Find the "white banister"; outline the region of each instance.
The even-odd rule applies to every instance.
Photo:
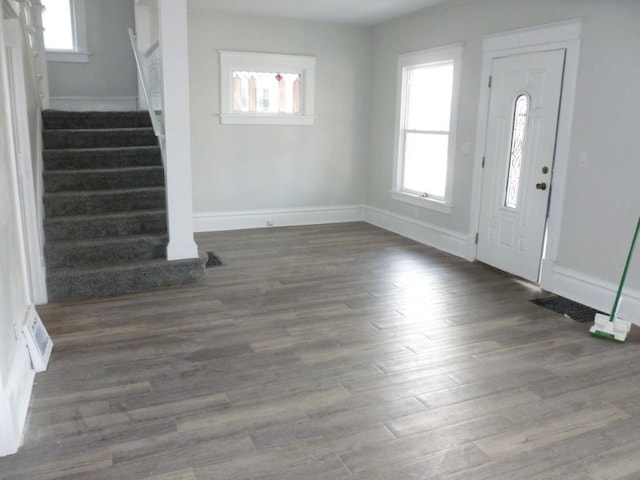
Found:
[[[161,54],[159,46],[159,41],[155,41],[147,51],[143,53],[144,63],[146,65],[148,84],[148,91],[150,106],[150,110],[157,112],[162,112],[162,83],[161,60]]]
[[[143,94],[150,114],[152,125],[155,135],[158,137],[164,165],[166,170],[165,141],[165,137],[164,128],[162,120],[162,106],[160,82],[161,78],[159,74],[150,75],[151,68],[146,60],[147,56],[140,53],[137,44],[136,36],[133,29],[129,28],[128,31],[131,44],[139,76]],[[156,45],[156,64],[152,67],[159,72],[160,68],[159,64],[160,60],[159,49]]]

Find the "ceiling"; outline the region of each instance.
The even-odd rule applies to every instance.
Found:
[[[444,3],[449,0],[189,0],[190,9],[203,9],[233,13],[281,17],[305,20],[370,25],[386,20],[408,14],[439,4]]]

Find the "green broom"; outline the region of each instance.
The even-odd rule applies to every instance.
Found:
[[[626,262],[620,283],[617,292],[610,316],[599,314],[595,315],[594,325],[590,329],[590,333],[594,336],[620,342],[624,342],[631,327],[632,322],[616,317],[621,298],[623,287],[626,279],[640,229],[640,218],[639,218]]]

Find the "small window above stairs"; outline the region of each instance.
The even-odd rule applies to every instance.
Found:
[[[75,298],[96,297],[194,283],[205,277],[206,254],[197,259],[166,261],[167,234],[165,182],[160,150],[147,112],[78,112],[44,111],[43,115],[44,203],[45,258],[47,270],[47,288],[50,302]]]

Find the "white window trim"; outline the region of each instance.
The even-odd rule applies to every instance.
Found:
[[[455,149],[458,111],[460,90],[461,67],[463,48],[463,43],[458,43],[447,46],[404,54],[398,56],[396,129],[395,136],[395,152],[392,189],[390,193],[393,200],[436,211],[450,215],[453,211],[452,194],[453,174],[456,155]],[[428,198],[404,191],[402,187],[402,177],[404,144],[402,130],[406,113],[405,96],[406,74],[406,68],[445,61],[454,61],[454,70],[452,104],[449,135],[449,141],[447,175],[444,199]]]
[[[88,63],[90,54],[88,50],[86,26],[86,15],[85,0],[70,0],[72,16],[74,50],[46,50],[47,61],[56,62],[79,63]]]
[[[421,197],[421,196],[398,190],[393,190],[390,192],[393,200],[404,203],[423,208],[425,208],[440,212],[440,213],[451,214],[453,210],[453,205],[437,199]]]
[[[315,69],[315,57],[307,56],[245,52],[225,51],[219,51],[220,59],[221,124],[282,125],[313,125],[315,120],[314,111]],[[270,71],[278,71],[282,73],[300,73],[302,77],[302,83],[299,114],[278,113],[232,112],[232,80],[233,72],[238,70],[257,71],[265,70]]]

